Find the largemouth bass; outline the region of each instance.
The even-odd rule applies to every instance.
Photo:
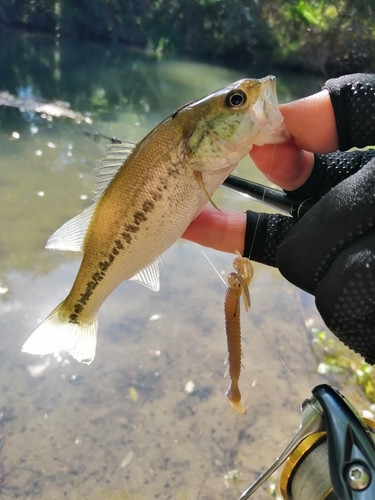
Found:
[[[277,102],[275,77],[269,76],[262,79],[243,79],[200,100],[186,104],[161,123],[136,145],[128,142],[111,146],[105,155],[97,179],[98,189],[94,204],[66,223],[49,238],[45,248],[83,252],[83,258],[73,286],[65,300],[56,307],[27,340],[21,350],[34,354],[46,354],[65,351],[82,363],[91,363],[95,355],[98,329],[97,312],[108,295],[124,280],[134,280],[154,290],[159,290],[158,259],[183,233],[223,181],[253,146],[287,141],[288,137]]]

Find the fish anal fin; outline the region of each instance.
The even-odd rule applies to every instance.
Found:
[[[154,291],[159,291],[160,287],[160,283],[159,264],[160,259],[158,259],[151,264],[143,269],[131,278],[129,280],[135,281],[144,286]]]

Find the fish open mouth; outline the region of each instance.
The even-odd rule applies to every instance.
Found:
[[[284,124],[284,119],[279,109],[278,100],[276,90],[276,78],[272,76],[269,76],[262,79],[262,85],[264,85],[264,89],[254,106],[252,111],[255,114],[255,118],[258,122],[260,127],[260,133],[254,144],[261,146],[267,143],[281,143],[289,140],[290,136]]]

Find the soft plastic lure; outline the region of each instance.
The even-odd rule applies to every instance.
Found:
[[[224,302],[225,322],[227,340],[228,358],[228,371],[230,380],[230,384],[226,394],[227,399],[236,412],[243,414],[246,409],[239,390],[238,383],[241,371],[242,360],[241,337],[240,312],[240,299],[242,295],[245,310],[248,311],[251,304],[250,299],[249,286],[254,273],[253,267],[249,259],[243,256],[236,250],[237,257],[232,262],[235,272],[230,273],[227,279],[228,283]]]

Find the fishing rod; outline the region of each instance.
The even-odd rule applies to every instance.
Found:
[[[230,174],[227,179],[223,182],[223,185],[235,191],[248,196],[255,200],[268,205],[278,210],[290,214],[294,219],[299,219],[319,200],[314,198],[302,199],[295,198],[280,190],[265,186]]]
[[[128,142],[114,136],[112,137],[103,134],[97,131],[92,131],[88,129],[83,129],[77,128],[77,132],[81,133],[87,137],[91,138],[95,141],[93,142],[98,142],[101,140],[99,139],[104,139],[108,141],[112,144],[121,144],[124,142]]]
[[[301,424],[295,436],[278,458],[253,484],[242,493],[239,500],[248,500],[269,477],[280,467],[285,464],[281,474],[280,489],[284,500],[375,500],[375,421],[365,418],[361,418],[354,408],[343,395],[326,383],[315,387],[312,391],[312,397],[303,401],[301,409]]]

